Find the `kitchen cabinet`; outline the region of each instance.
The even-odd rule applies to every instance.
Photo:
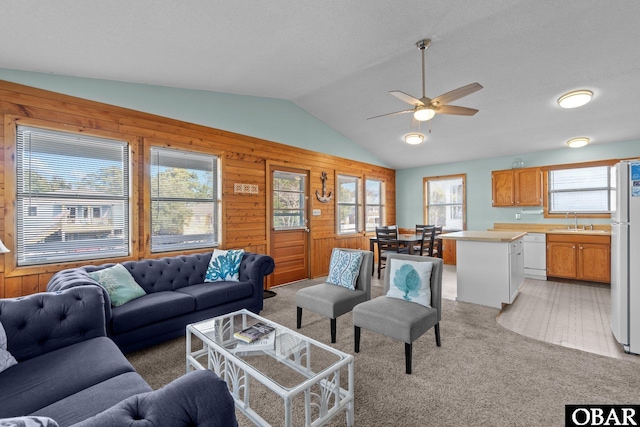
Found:
[[[442,250],[442,256],[444,264],[452,265],[456,265],[456,240],[442,240],[441,243],[443,245]]]
[[[492,171],[492,206],[497,207],[530,206],[542,206],[542,172],[540,168],[523,168],[519,169],[515,169],[496,171]]]
[[[610,236],[584,235],[569,232],[565,234],[547,234],[547,276],[583,280],[588,281],[610,283]]]

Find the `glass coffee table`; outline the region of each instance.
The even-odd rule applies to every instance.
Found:
[[[210,369],[226,381],[235,402],[236,408],[257,425],[271,425],[251,407],[252,388],[264,386],[283,400],[284,425],[288,427],[293,425],[320,426],[345,410],[347,426],[352,426],[354,422],[354,357],[337,350],[244,309],[190,325],[186,329],[186,370]],[[233,334],[258,322],[264,322],[274,327],[274,339],[255,348],[239,343]],[[202,342],[202,346],[192,338],[197,337]],[[294,421],[294,415],[305,418]],[[346,379],[346,388],[340,387]]]

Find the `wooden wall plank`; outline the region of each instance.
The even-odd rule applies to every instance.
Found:
[[[8,203],[5,185],[14,185],[16,179],[4,168],[8,162],[3,159],[8,144],[5,135],[12,135],[5,128],[10,117],[72,128],[82,128],[107,134],[116,133],[128,138],[132,145],[132,162],[137,166],[132,197],[140,208],[134,222],[133,255],[127,258],[108,260],[95,260],[90,263],[116,262],[147,257],[173,256],[178,253],[150,253],[148,246],[149,234],[148,201],[149,193],[144,184],[146,175],[145,152],[147,144],[160,144],[181,149],[190,149],[220,155],[222,164],[221,190],[222,194],[222,248],[239,248],[258,253],[268,253],[269,221],[267,213],[267,162],[310,171],[311,209],[320,209],[321,216],[310,216],[310,261],[312,278],[327,274],[331,250],[336,247],[369,249],[368,236],[363,233],[350,236],[337,236],[335,222],[336,210],[335,199],[328,203],[320,203],[315,197],[315,191],[321,189],[320,173],[327,172],[327,190],[335,191],[335,172],[355,174],[365,178],[384,180],[386,187],[386,224],[395,224],[395,171],[391,169],[239,134],[65,95],[8,82],[0,81],[0,135],[0,139],[3,149],[0,153],[0,211],[4,213],[0,225],[0,239],[13,239],[14,213],[6,209],[13,205]],[[23,268],[16,268],[14,258],[7,262],[8,255],[0,256],[0,297],[16,296],[45,290],[47,282],[55,271],[86,264],[82,262]],[[259,195],[234,194],[234,182],[258,185]]]

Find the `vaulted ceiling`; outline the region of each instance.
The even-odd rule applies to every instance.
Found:
[[[594,145],[640,139],[640,24],[640,2],[633,0],[538,0],[314,0],[225,1],[221,0],[112,0],[103,2],[80,0],[1,0],[0,68],[5,68],[284,99],[290,100],[394,168],[402,168],[563,148],[567,139],[587,135]],[[420,52],[414,43],[427,37],[433,41],[426,52],[426,94],[430,98],[475,81],[485,88],[452,103],[480,110],[475,116],[436,115],[429,123],[422,123],[419,130],[427,136],[425,143],[412,147],[403,142],[403,135],[416,131],[409,114],[366,120],[370,117],[409,107],[387,92],[400,90],[419,98],[422,93]],[[581,109],[561,110],[555,101],[566,91],[584,88],[594,91],[593,100]]]

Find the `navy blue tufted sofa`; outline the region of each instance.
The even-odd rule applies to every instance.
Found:
[[[263,307],[263,295],[264,277],[272,272],[275,266],[272,258],[268,256],[245,252],[239,269],[239,282],[226,282],[204,283],[204,277],[213,252],[206,253],[126,262],[122,263],[147,294],[117,307],[105,304],[107,324],[107,335],[112,338],[122,351],[126,353],[156,344],[185,334],[185,325],[245,308],[259,314]],[[53,276],[47,286],[47,291],[56,291],[84,285],[98,285],[87,273],[108,267],[115,264],[106,264],[98,266],[86,266],[59,271]],[[109,295],[104,291],[104,300],[109,301]]]
[[[161,389],[154,391],[134,369],[111,339],[106,337],[103,293],[95,286],[82,286],[58,292],[41,293],[18,298],[0,299],[0,320],[7,334],[7,349],[19,362],[0,373],[0,419],[29,415],[53,418],[60,426],[108,426],[112,427],[137,425],[182,427],[191,426],[237,426],[233,400],[224,381],[211,371],[193,371],[179,378]]]

